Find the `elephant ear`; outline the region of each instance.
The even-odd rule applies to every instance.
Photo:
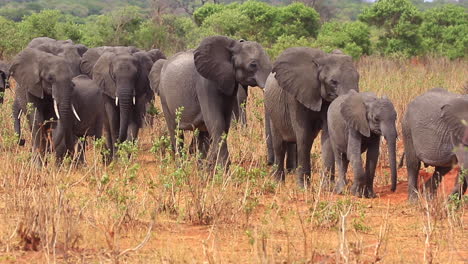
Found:
[[[42,98],[44,97],[43,87],[42,89],[41,82],[39,60],[39,55],[44,52],[30,48],[27,48],[21,52],[14,58],[10,68],[10,72],[15,80],[21,87],[26,88],[29,93],[37,97]]]
[[[370,129],[367,118],[367,110],[364,101],[359,93],[353,90],[350,90],[347,95],[341,106],[340,111],[344,119],[348,126],[356,130],[361,134],[366,137],[370,137]]]
[[[150,82],[150,86],[154,93],[158,95],[159,97],[159,90],[160,92],[159,86],[161,75],[161,71],[165,62],[168,61],[165,59],[160,59],[154,63],[148,77]]]
[[[74,45],[77,50],[77,51],[81,58],[85,53],[86,53],[88,49],[87,46],[86,46],[82,44],[77,44],[75,45]]]
[[[153,62],[155,62],[161,59],[166,59],[166,57],[164,53],[158,49],[153,49],[147,52],[149,56],[150,56]]]
[[[116,55],[111,52],[104,52],[99,58],[93,68],[92,73],[93,79],[103,92],[105,94],[112,98],[116,98],[116,83],[112,75],[112,58]]]
[[[217,82],[220,90],[227,95],[233,95],[236,88],[235,71],[232,59],[234,49],[239,48],[240,42],[238,42],[233,39],[223,36],[213,36],[205,38],[194,52],[194,62],[197,70],[200,75],[207,79]]]
[[[100,57],[104,52],[104,48],[100,47],[101,48],[92,48],[87,50],[83,55],[80,64],[80,69],[81,73],[85,74],[92,78],[93,74],[93,68]]]
[[[149,81],[148,76],[151,70],[153,63],[153,62],[150,56],[145,52],[137,52],[132,55],[137,58],[139,63],[139,68],[138,72],[136,88],[138,90],[142,89],[141,90],[140,92],[145,93],[151,92],[150,84]]]
[[[278,57],[273,66],[272,72],[277,74],[275,77],[278,82],[279,86],[291,95],[298,101],[306,107],[314,111],[321,111],[322,101],[320,87],[320,83],[318,79],[319,67],[317,63],[317,59],[325,54],[321,51],[316,49],[301,47],[296,47],[294,48],[288,48]]]
[[[441,107],[441,117],[443,121],[446,125],[454,138],[459,142],[464,138],[465,131],[468,125],[468,100],[461,98],[457,98],[452,100],[447,104]]]

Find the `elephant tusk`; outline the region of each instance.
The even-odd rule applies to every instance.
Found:
[[[118,106],[118,97],[116,97],[115,101],[115,105]]]
[[[23,111],[21,108],[17,117],[17,119],[20,119]]]
[[[76,110],[73,104],[72,106],[72,110],[74,114],[77,119],[77,120],[81,122],[81,120],[77,112],[76,111]]]
[[[54,98],[54,110],[56,115],[59,120],[60,118],[59,112],[58,109],[57,102]]]
[[[136,99],[134,95],[133,99],[133,103],[135,106],[136,102]]]

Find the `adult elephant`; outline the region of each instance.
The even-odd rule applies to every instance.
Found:
[[[44,152],[46,143],[46,132],[50,125],[47,121],[51,119],[57,119],[59,131],[57,138],[65,141],[66,150],[73,153],[72,120],[72,114],[73,108],[71,104],[72,81],[73,73],[69,64],[63,57],[57,56],[37,49],[27,48],[18,54],[13,61],[10,70],[11,76],[15,79],[18,84],[16,91],[16,103],[25,107],[24,112],[28,114],[29,122],[32,129],[33,147],[34,151]],[[28,112],[25,105],[32,103],[32,109]]]
[[[304,186],[309,181],[311,173],[310,154],[314,139],[322,128],[322,157],[327,171],[334,171],[334,160],[333,153],[329,139],[326,116],[329,104],[339,95],[344,94],[351,90],[358,91],[359,75],[353,64],[351,57],[341,54],[329,54],[317,49],[300,47],[286,49],[275,61],[272,72],[268,77],[265,90],[265,104],[267,119],[270,123],[270,132],[274,153],[274,162],[276,166],[275,177],[279,180],[285,180],[284,163],[285,153],[289,147],[291,153],[297,147],[297,163],[298,167],[296,171],[299,185]]]
[[[107,146],[111,151],[111,156],[115,155],[115,143],[120,143],[129,140],[133,141],[137,138],[139,129],[142,127],[142,118],[144,114],[147,100],[147,95],[150,89],[148,78],[153,62],[148,54],[144,52],[138,52],[134,53],[126,52],[115,52],[109,51],[103,53],[99,58],[93,68],[92,75],[97,84],[100,88],[104,96],[104,102],[106,114],[108,122],[105,126],[107,134]]]
[[[0,104],[3,104],[4,100],[4,96],[5,90],[9,87],[8,83],[9,75],[9,70],[10,66],[8,63],[1,61],[0,62]]]
[[[91,79],[93,76],[93,68],[99,59],[105,52],[122,53],[130,53],[132,54],[140,50],[132,46],[128,47],[124,46],[101,46],[103,47],[90,48],[83,54],[80,65],[80,70],[82,74],[87,74]]]
[[[418,175],[421,162],[428,166],[435,166],[435,171],[431,179],[425,183],[425,189],[428,190],[430,195],[434,195],[439,184],[443,176],[451,170],[454,164],[459,163],[461,167],[458,178],[457,184],[452,193],[460,195],[467,191],[468,179],[467,175],[464,175],[464,171],[468,166],[468,155],[465,150],[468,144],[466,134],[466,127],[463,120],[468,121],[468,97],[449,92],[442,88],[434,88],[415,98],[408,106],[402,122],[402,127],[408,176],[408,197],[410,201],[414,201],[418,199]]]
[[[239,41],[223,36],[213,36],[203,39],[197,49],[176,54],[165,63],[161,71],[159,90],[163,111],[170,135],[172,146],[176,150],[176,128],[184,130],[199,130],[197,141],[207,143],[200,147],[201,151],[208,148],[207,159],[212,164],[218,161],[222,165],[228,164],[229,154],[225,136],[229,131],[233,107],[237,93],[238,85],[264,87],[267,76],[271,69],[270,60],[261,45],[255,42],[245,41]]]
[[[78,144],[78,161],[83,162],[85,154],[85,147],[86,141],[80,142],[79,138],[94,137],[97,139],[101,138],[104,124],[105,122],[105,113],[103,96],[101,91],[94,81],[85,75],[80,75],[72,79],[73,86],[72,97],[72,103],[77,113],[76,117],[73,121],[73,137],[75,145]],[[66,155],[65,141],[54,137],[61,134],[61,132],[59,127],[53,131],[55,151],[60,160]]]
[[[380,142],[382,134],[388,143],[389,160],[391,172],[391,190],[395,192],[397,181],[396,154],[396,146],[397,132],[395,124],[397,115],[392,103],[387,97],[379,98],[374,93],[358,93],[351,89],[347,94],[340,96],[330,104],[327,116],[328,122],[328,129],[336,162],[338,166],[338,180],[335,187],[335,192],[339,194],[343,192],[346,185],[346,173],[349,162],[351,162],[354,173],[354,181],[351,190],[352,194],[359,197],[364,196],[368,198],[374,198],[375,194],[373,188],[374,176],[379,156]],[[366,158],[365,171],[363,168],[363,162],[360,155],[367,150]]]
[[[32,40],[28,45],[28,47],[61,57],[68,63],[71,70],[71,76],[74,77],[81,74],[80,68],[81,56],[87,49],[85,46],[80,44],[76,45],[70,40],[57,40],[46,37],[40,37]],[[24,146],[25,140],[21,138],[21,132],[20,119],[23,113],[26,113],[27,109],[27,102],[26,93],[16,93],[13,105],[13,116],[15,132],[20,137],[19,144]]]

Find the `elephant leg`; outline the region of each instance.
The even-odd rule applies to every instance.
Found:
[[[21,117],[23,114],[27,114],[21,109],[21,107],[19,102],[16,98],[13,103],[12,112],[12,114],[14,122],[14,130],[18,137],[18,145],[23,146],[24,146],[25,142],[25,139],[22,138],[21,127]]]
[[[311,157],[310,153],[315,137],[318,132],[312,133],[306,133],[305,131],[297,136],[297,148],[298,166],[296,170],[297,178],[297,182],[300,188],[304,188],[309,186],[311,173]]]
[[[269,117],[265,109],[265,134],[267,149],[267,165],[273,165],[274,163],[274,151],[272,138],[271,127],[271,122]]]
[[[78,139],[77,150],[77,163],[82,164],[85,162],[85,158],[86,140],[86,136],[83,141],[79,140]]]
[[[333,150],[333,149],[330,138],[328,132],[328,128],[326,124],[322,126],[321,141],[321,153],[323,165],[324,175],[323,175],[325,178],[323,182],[332,187],[335,180],[335,156]]]
[[[463,168],[461,168],[458,174],[457,181],[451,193],[451,197],[453,195],[455,195],[459,198],[457,199],[461,199],[461,196],[467,191],[468,183],[468,175],[463,174]]]
[[[425,183],[424,187],[426,191],[428,191],[428,193],[427,193],[429,198],[433,198],[436,195],[437,189],[444,175],[448,173],[452,168],[450,167],[444,167],[436,166],[433,174],[431,178]]]
[[[197,140],[197,149],[200,154],[201,159],[202,158],[205,158],[207,154],[210,144],[210,138],[208,132],[204,131],[200,131]]]
[[[337,162],[338,172],[338,180],[335,185],[334,190],[335,194],[343,194],[344,191],[347,184],[346,175],[349,163],[349,161],[346,156],[346,154],[341,153],[337,150],[335,150],[336,164]]]
[[[131,121],[129,122],[128,133],[128,140],[132,142],[134,142],[138,137],[139,128],[137,124],[135,122]]]
[[[40,165],[42,165],[42,155],[44,154],[45,148],[45,132],[43,128],[44,123],[44,119],[42,111],[37,108],[38,107],[34,108],[33,112],[30,116],[30,124],[32,124],[32,135],[33,149],[36,153],[35,152],[35,157]]]
[[[189,148],[189,153],[191,154],[195,154],[199,155],[199,158],[205,158],[207,154],[209,147],[210,141],[208,132],[204,131],[199,131],[197,135],[193,137]]]
[[[351,188],[351,193],[358,197],[362,197],[362,195],[366,193],[366,190],[368,182],[367,177],[362,165],[363,165],[361,155],[361,136],[357,130],[350,129],[348,136],[347,156],[351,163],[353,168],[354,176],[354,180],[353,184]]]
[[[111,143],[108,146],[111,151],[111,156],[113,157],[116,153],[116,148],[115,144],[117,141],[119,134],[119,126],[120,120],[118,112],[115,106],[114,105],[114,101],[110,98],[106,97],[105,100],[105,109],[108,121],[110,136],[108,133],[108,137],[110,137],[110,141],[107,143]]]
[[[284,158],[285,160],[285,158],[287,143],[282,141],[281,139],[280,139],[273,140],[274,155],[275,159],[274,164],[275,167],[274,176],[277,181],[285,182]]]
[[[375,176],[376,167],[378,162],[379,156],[380,136],[371,139],[368,146],[366,157],[366,174],[368,182],[367,185],[365,196],[368,198],[375,198],[375,193],[373,189],[373,185]]]
[[[408,198],[410,202],[414,202],[418,200],[418,177],[421,163],[416,154],[414,149],[412,140],[410,135],[406,129],[406,125],[402,125],[403,133],[404,137],[405,159],[406,164],[407,168],[408,180]]]
[[[293,172],[297,167],[297,144],[292,142],[291,142],[287,144],[287,149],[286,154],[287,152],[286,159],[286,169],[288,173]]]

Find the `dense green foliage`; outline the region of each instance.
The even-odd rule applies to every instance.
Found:
[[[462,57],[468,53],[468,14],[465,8],[453,5],[448,5],[431,9],[430,9],[424,13],[424,18],[420,28],[421,35],[423,39],[423,43],[424,50],[430,53],[439,54],[446,56],[450,58]]]
[[[204,37],[216,34],[256,41],[264,46],[273,59],[286,48],[294,46],[304,46],[315,47],[330,51],[338,48],[356,58],[364,55],[377,54],[397,56],[409,56],[430,54],[446,56],[452,59],[466,57],[468,42],[468,15],[465,7],[461,5],[443,5],[432,3],[435,7],[421,11],[423,3],[413,0],[380,0],[373,4],[365,3],[359,0],[305,1],[293,2],[289,0],[277,1],[283,5],[273,5],[263,2],[250,0],[242,3],[227,1],[215,1],[228,4],[215,4],[207,1],[169,0],[128,1],[108,0],[104,2],[92,0],[48,0],[14,1],[0,0],[0,27],[4,37],[0,39],[0,57],[11,57],[25,47],[33,37],[46,36],[58,39],[71,39],[90,47],[106,45],[133,45],[144,49],[159,48],[169,55],[179,51],[195,47]],[[6,10],[14,8],[28,10],[22,18],[8,16]],[[340,1],[344,3],[340,11],[333,11],[331,7],[338,6]],[[63,5],[70,7],[79,6],[73,12],[69,12]],[[56,6],[54,10],[44,10],[44,6]],[[187,14],[198,5],[192,15]],[[84,13],[73,13],[86,8]],[[359,21],[351,21],[359,15]],[[327,21],[329,17],[334,17],[332,21]]]
[[[377,45],[378,49],[385,54],[401,53],[401,54],[409,56],[416,55],[421,52],[421,38],[417,31],[422,21],[422,13],[408,0],[380,0],[370,7],[366,8],[360,16],[359,15],[360,20],[383,29],[383,34],[379,38]]]

